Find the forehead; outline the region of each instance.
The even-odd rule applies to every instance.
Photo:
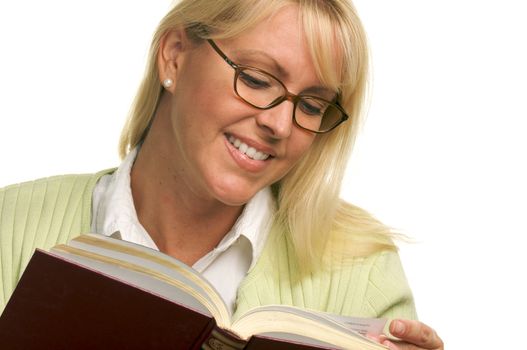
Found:
[[[295,51],[299,60],[303,60],[305,51],[305,36],[302,24],[300,20],[298,7],[294,5],[290,5],[282,8],[267,18],[261,21],[242,33],[231,39],[234,49],[239,52],[245,52],[253,55],[262,52],[277,58],[290,56]]]
[[[265,69],[269,67],[287,84],[303,83],[312,86],[326,86],[335,92],[335,88],[323,83],[320,75],[321,69],[314,64],[313,55],[298,6],[292,4],[285,6],[236,37],[226,40],[228,51],[227,55],[232,55],[231,59],[240,61],[241,64],[254,65],[260,68]]]

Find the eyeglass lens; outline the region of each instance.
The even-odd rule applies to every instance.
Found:
[[[282,83],[272,76],[262,71],[249,68],[241,68],[238,73],[235,85],[235,90],[240,97],[252,105],[259,108],[267,108],[277,101],[281,100],[285,97],[287,92]],[[334,105],[322,99],[310,96],[302,96],[297,99],[294,114],[295,121],[299,126],[312,131],[325,131],[329,130],[339,123],[343,117],[342,112]]]

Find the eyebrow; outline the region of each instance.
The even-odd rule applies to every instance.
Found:
[[[234,53],[237,59],[247,57],[260,57],[265,59],[269,61],[273,67],[278,73],[281,79],[287,79],[291,76],[284,67],[275,59],[270,55],[263,51],[258,50],[246,49],[241,49],[237,50],[233,50],[233,55]],[[311,86],[299,93],[301,94],[310,93],[324,95],[322,94],[327,94],[333,96],[327,99],[333,99],[337,92],[331,89],[321,86]]]
[[[301,92],[300,95],[310,94],[319,95],[323,97],[325,99],[329,101],[332,101],[336,99],[339,93],[331,89],[319,86],[314,86],[306,89]]]
[[[280,76],[285,78],[289,78],[289,74],[284,67],[279,64],[279,62],[270,55],[263,51],[258,50],[246,49],[241,49],[237,50],[233,50],[233,52],[238,58],[253,57],[260,57],[270,61],[267,63],[271,63],[274,69],[278,72]]]

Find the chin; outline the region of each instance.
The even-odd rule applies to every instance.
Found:
[[[250,195],[239,193],[241,194],[234,193],[230,192],[232,193],[224,194],[220,195],[216,197],[218,200],[226,205],[231,206],[240,206],[244,205],[251,200],[251,198],[257,193],[251,193]]]
[[[231,184],[224,184],[215,188],[213,192],[215,197],[221,202],[227,205],[232,206],[240,206],[244,205],[251,200],[261,188],[248,188],[244,185],[240,185],[240,182],[236,182]]]

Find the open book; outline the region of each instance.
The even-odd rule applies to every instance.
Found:
[[[0,319],[0,344],[10,349],[52,348],[57,349],[173,349],[320,349],[337,348],[371,350],[386,348],[365,337],[366,333],[379,335],[385,326],[385,320],[350,318],[281,305],[264,306],[252,309],[237,319],[232,319],[230,312],[218,293],[199,273],[176,259],[154,250],[128,242],[96,234],[80,235],[66,244],[53,247],[49,252],[36,250]]]

